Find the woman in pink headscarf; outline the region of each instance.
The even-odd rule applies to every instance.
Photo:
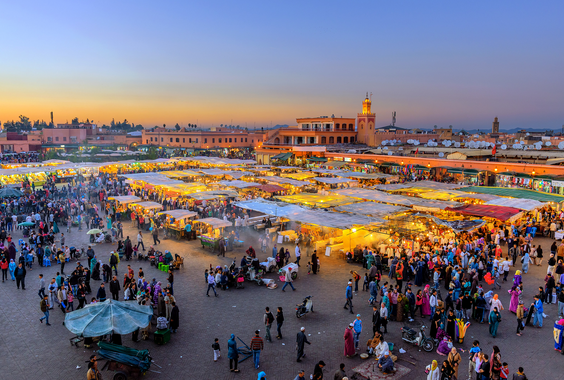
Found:
[[[348,327],[346,329],[344,335],[345,344],[344,355],[347,357],[352,357],[357,354],[354,345],[353,335],[352,331],[353,327],[353,323],[350,323]]]
[[[511,289],[511,290],[508,291],[511,296],[509,310],[515,314],[516,314],[519,303],[519,295],[522,293],[520,288],[518,287],[520,286],[513,285]]]
[[[424,289],[423,293],[422,304],[422,310],[423,316],[430,316],[431,314],[430,301],[430,286],[431,285],[427,284]]]

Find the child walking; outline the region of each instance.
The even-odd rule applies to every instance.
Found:
[[[219,339],[217,338],[215,338],[214,342],[212,345],[212,347],[214,351],[214,362],[217,362],[217,359],[221,356],[220,354],[220,350]]]

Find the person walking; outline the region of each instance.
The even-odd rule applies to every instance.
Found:
[[[534,306],[534,313],[533,326],[536,326],[538,323],[538,328],[541,328],[543,324],[543,305],[542,301],[538,295],[535,295],[534,300],[535,298],[535,302],[530,306]]]
[[[2,282],[7,281],[8,279],[8,270],[9,264],[6,258],[7,257],[3,257],[1,262],[0,263],[0,267],[2,271]]]
[[[296,259],[295,264],[297,264],[299,268],[300,266],[300,264],[299,264],[301,256],[301,251],[298,243],[296,243],[295,252]]]
[[[350,306],[350,313],[353,314],[354,314],[353,309],[352,298],[353,300],[352,286],[352,282],[349,281],[346,290],[346,302],[344,306],[344,309],[348,309],[348,306]]]
[[[285,283],[282,289],[283,293],[285,290],[284,290],[289,284],[294,292],[296,290],[293,285],[292,282],[293,282],[292,275],[290,268],[289,267],[286,271],[285,276]]]
[[[493,307],[495,308],[490,312],[489,317],[489,324],[490,326],[489,331],[493,338],[495,338],[497,334],[498,327],[501,320],[501,316],[499,312],[497,307]]]
[[[297,362],[301,362],[301,359],[305,357],[304,348],[304,346],[307,342],[308,346],[310,343],[307,339],[306,335],[305,334],[305,327],[301,327],[300,331],[297,335],[296,345],[297,353]]]
[[[265,308],[265,313],[263,319],[266,329],[266,331],[265,340],[272,343],[271,335],[270,330],[274,321],[274,316],[268,307]]]
[[[348,327],[345,329],[344,338],[345,344],[344,355],[349,358],[354,356],[356,355],[355,346],[354,348],[353,327],[354,327],[353,323],[350,323]]]
[[[282,327],[284,321],[284,317],[282,309],[282,307],[278,307],[277,310],[276,318],[277,326],[277,334],[279,334],[275,337],[278,339],[282,339],[281,327]]]
[[[251,340],[251,342],[250,347],[252,351],[254,364],[256,369],[258,369],[260,365],[260,356],[261,350],[265,349],[264,348],[264,344],[263,340],[260,336],[258,330],[255,331],[255,335]]]
[[[322,380],[323,378],[323,369],[325,366],[325,365],[324,361],[321,360],[315,365],[313,374],[312,375],[312,380]]]
[[[235,339],[235,335],[231,333],[231,337],[228,341],[228,351],[229,367],[231,372],[236,372],[236,373],[240,372],[238,369],[238,359],[239,355],[238,354],[237,345]]]
[[[139,231],[137,237],[137,248],[138,250],[139,246],[142,246],[144,252],[145,250],[145,249],[143,241],[142,231]]]
[[[45,292],[46,284],[42,274],[40,274],[39,277],[39,288],[38,295],[42,300],[45,296]]]
[[[49,319],[49,314],[48,299],[47,295],[44,295],[40,302],[40,310],[43,312],[44,316],[39,319],[42,324],[44,319],[46,320],[46,325],[49,326],[50,326]]]
[[[356,348],[357,351],[361,349],[358,347],[359,343],[359,338],[362,331],[362,326],[361,315],[357,314],[356,318],[353,323],[353,335],[355,350]]]
[[[158,226],[157,228],[156,224],[153,228],[152,235],[154,241],[154,245],[158,244],[157,243],[157,241],[159,245],[161,242],[159,238]]]
[[[113,276],[112,281],[110,281],[110,292],[112,295],[112,299],[115,300],[119,300],[119,292],[121,289],[120,283],[117,279],[117,276]]]
[[[218,297],[218,294],[216,293],[215,286],[215,278],[213,274],[213,271],[211,271],[208,276],[207,280],[208,282],[208,286],[206,295],[209,297],[209,290],[212,289],[215,295],[215,297]]]
[[[19,289],[21,283],[22,289],[23,290],[25,290],[25,282],[26,270],[22,263],[19,263],[14,272],[14,276],[15,274],[17,288]]]

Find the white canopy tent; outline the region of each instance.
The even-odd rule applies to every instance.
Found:
[[[500,198],[486,202],[486,204],[491,205],[503,206],[507,207],[511,207],[523,210],[530,211],[545,206],[545,203],[536,200],[515,198]]]
[[[172,210],[161,212],[159,212],[159,215],[163,214],[168,215],[176,219],[184,219],[193,217],[199,214],[196,214],[198,213],[187,210],[181,209],[174,209],[176,210]]]
[[[409,208],[401,206],[390,205],[381,203],[371,202],[363,202],[341,206],[336,207],[335,210],[344,212],[353,213],[377,217],[384,218],[393,214],[405,211],[410,210]]]

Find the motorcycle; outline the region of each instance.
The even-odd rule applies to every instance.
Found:
[[[423,324],[420,328],[419,333],[409,327],[405,326],[401,328],[402,338],[405,341],[415,345],[423,349],[424,351],[429,352],[433,351],[434,347],[434,342],[432,338],[426,336],[424,331],[426,328]]]
[[[77,260],[85,254],[84,248],[79,249],[74,247],[70,247],[70,253],[71,257],[77,259]]]
[[[308,296],[306,297],[305,297],[302,304],[298,304],[296,310],[296,318],[300,318],[309,312],[314,312],[313,308],[313,304],[312,297],[314,296]]]

